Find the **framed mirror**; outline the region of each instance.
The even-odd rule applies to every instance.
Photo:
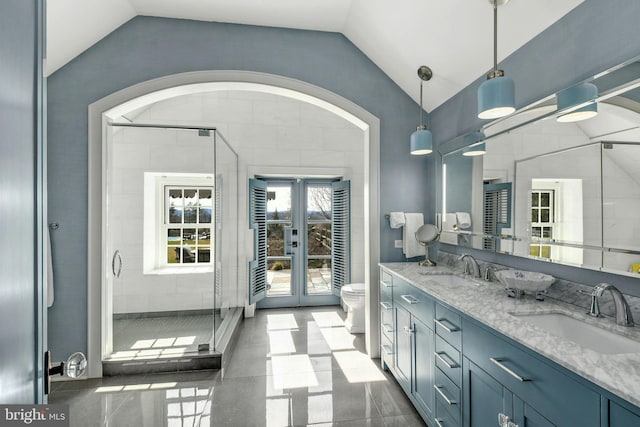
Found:
[[[541,100],[511,116],[490,123],[481,130],[455,139],[441,147],[442,162],[441,193],[438,210],[438,224],[442,231],[441,242],[622,274],[640,275],[640,138],[640,61],[635,59]],[[567,103],[567,93],[586,90],[593,94]]]

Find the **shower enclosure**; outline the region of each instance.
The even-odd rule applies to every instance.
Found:
[[[117,373],[123,362],[140,367],[142,372],[164,370],[185,369],[184,361],[198,359],[197,367],[206,368],[218,367],[219,345],[234,311],[240,305],[237,285],[238,263],[238,180],[238,160],[235,152],[215,128],[108,123],[105,129],[103,224],[103,370],[107,376],[112,368]]]

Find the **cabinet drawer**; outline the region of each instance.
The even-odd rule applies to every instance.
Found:
[[[460,315],[447,308],[440,304],[436,304],[434,325],[436,333],[457,349],[460,350],[462,341],[462,324]]]
[[[381,357],[383,362],[389,367],[394,366],[394,347],[392,339],[388,337],[383,333],[381,336]]]
[[[589,426],[600,417],[600,396],[559,369],[548,364],[532,354],[509,343],[506,339],[494,334],[472,321],[466,319],[463,323],[463,337],[464,355],[532,407],[549,419],[555,425]]]
[[[380,269],[380,276],[381,288],[389,289],[393,287],[394,276],[385,270],[384,269]]]
[[[393,304],[389,301],[381,301],[380,306],[380,324],[382,332],[392,339],[393,335],[394,326],[393,311]]]
[[[435,406],[436,415],[434,420],[435,422],[434,427],[457,427],[461,426],[459,418],[450,413],[447,406],[436,399],[436,408]]]
[[[461,383],[462,367],[460,352],[436,334],[435,341],[435,350],[434,354],[435,364],[449,379],[459,387]]]
[[[401,279],[394,277],[393,296],[394,304],[400,305],[407,309],[411,314],[432,328],[434,312],[434,300],[425,293],[416,287]]]
[[[435,376],[435,383],[434,387],[436,392],[435,394],[436,400],[436,417],[444,413],[442,412],[447,412],[451,415],[452,419],[456,424],[460,424],[461,416],[460,388],[450,380],[438,369],[436,369]],[[438,411],[439,406],[443,407]]]

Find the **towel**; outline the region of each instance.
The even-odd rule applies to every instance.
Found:
[[[442,230],[448,232],[453,232],[457,231],[457,219],[456,214],[450,213],[448,213],[444,215],[444,220],[442,224]]]
[[[50,230],[48,228],[46,233],[47,241],[47,251],[46,255],[47,259],[47,272],[46,276],[47,290],[47,307],[51,307],[54,302],[53,274],[52,259],[52,255],[50,234]]]
[[[403,227],[403,252],[406,258],[410,258],[425,255],[425,248],[419,243],[415,237],[415,233],[419,227],[424,224],[423,213],[405,213],[405,223]]]
[[[389,221],[390,219],[390,224],[391,228],[396,229],[400,228],[401,227],[405,224],[405,216],[404,212],[392,212],[391,211]]]
[[[466,229],[471,227],[471,217],[469,213],[467,212],[456,212],[456,218],[459,229]]]

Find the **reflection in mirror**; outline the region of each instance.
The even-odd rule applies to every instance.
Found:
[[[442,155],[442,190],[438,218],[442,242],[619,273],[640,274],[640,223],[637,219],[640,201],[640,131],[640,62],[631,62],[591,81],[598,88],[597,109],[586,99],[558,111],[555,96],[547,97],[512,117],[494,122],[483,129],[487,135],[485,154],[474,157],[465,157],[465,150],[473,141],[455,141],[450,144],[461,148]],[[587,106],[589,111],[597,110],[598,114],[587,114],[588,120],[565,122],[560,117]]]

